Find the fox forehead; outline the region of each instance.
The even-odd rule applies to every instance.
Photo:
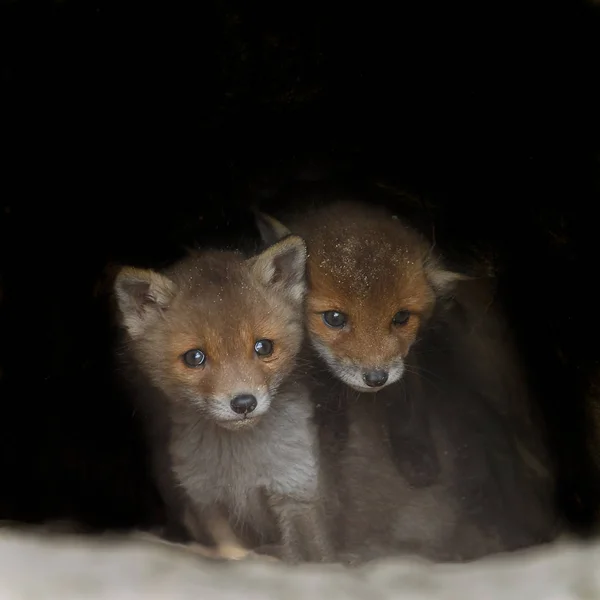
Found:
[[[323,261],[317,252],[309,260],[309,306],[318,312],[333,309],[376,316],[374,313],[394,314],[397,310],[409,310],[416,313],[426,312],[433,300],[433,293],[426,277],[421,261],[415,257],[406,258],[390,252],[387,259],[361,262],[357,260],[349,264],[343,258],[340,262],[336,256],[330,255]]]
[[[397,221],[377,214],[373,216],[363,212],[362,220],[357,216],[355,207],[347,211],[344,204],[344,210],[340,206],[338,218],[323,218],[318,220],[310,230],[305,222],[300,225],[307,239],[309,249],[308,268],[311,288],[334,288],[346,299],[366,299],[371,296],[384,295],[411,294],[411,288],[415,285],[421,290],[420,282],[425,280],[424,264],[428,247],[420,236]],[[329,207],[322,216],[326,217],[333,207]]]
[[[253,358],[255,343],[261,339],[268,339],[279,345],[287,345],[292,327],[274,320],[265,319],[255,322],[244,321],[235,323],[229,323],[222,321],[223,326],[217,323],[199,319],[187,319],[192,327],[180,328],[171,324],[168,333],[168,343],[174,354],[178,355],[190,349],[199,349],[210,355],[212,359],[230,360],[234,358],[241,360],[246,357]]]
[[[200,342],[204,346],[230,353],[234,353],[245,346],[252,349],[255,341],[261,338],[280,338],[293,323],[293,314],[288,314],[284,307],[278,305],[275,301],[249,286],[241,288],[230,283],[223,288],[198,290],[194,295],[185,294],[175,300],[165,316],[165,324],[170,338],[179,340],[182,346],[196,347]]]
[[[296,320],[294,313],[285,303],[279,302],[276,296],[267,294],[249,275],[243,268],[229,268],[227,273],[216,273],[212,270],[196,271],[190,276],[178,278],[179,293],[165,313],[161,328],[170,353],[179,355],[190,349],[198,348],[211,355],[213,359],[252,356],[255,342],[263,338],[279,340],[293,333]]]

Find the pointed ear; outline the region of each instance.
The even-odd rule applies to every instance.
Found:
[[[444,295],[450,293],[460,281],[465,281],[473,279],[466,275],[447,270],[435,266],[427,270],[427,276],[437,295]]]
[[[267,288],[278,294],[286,296],[291,302],[301,304],[306,291],[306,268],[307,252],[305,242],[298,236],[291,235],[268,248],[258,256],[252,259],[252,271],[255,277]]]
[[[176,285],[168,278],[152,270],[125,267],[120,270],[115,279],[114,288],[117,304],[121,313],[123,325],[133,339],[142,334],[149,323],[168,307],[176,292]]]
[[[254,212],[256,224],[264,244],[271,245],[288,236],[291,235],[291,231],[278,220],[265,213],[255,210]]]

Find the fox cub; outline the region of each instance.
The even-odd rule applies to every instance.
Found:
[[[210,543],[210,519],[225,517],[240,540],[252,548],[277,548],[281,559],[323,561],[331,559],[321,503],[322,487],[317,436],[309,390],[297,370],[297,358],[303,343],[303,306],[305,298],[306,247],[301,238],[292,235],[250,258],[236,251],[196,251],[162,272],[125,267],[117,274],[114,289],[124,335],[121,355],[131,383],[135,403],[145,419],[156,479],[169,513],[171,529],[200,542]]]
[[[320,399],[323,427],[322,452],[329,450],[330,473],[337,478],[340,521],[336,529],[345,535],[344,545],[372,555],[403,548],[438,559],[465,559],[551,540],[559,527],[553,505],[554,475],[541,420],[519,362],[510,329],[495,298],[490,278],[472,279],[446,269],[425,237],[382,207],[334,198],[282,220],[257,212],[257,223],[264,241],[270,243],[294,234],[304,238],[308,249],[308,287],[305,319],[310,343],[321,364],[344,387]],[[333,391],[334,385],[320,387]]]

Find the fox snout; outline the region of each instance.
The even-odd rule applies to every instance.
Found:
[[[405,367],[402,358],[398,357],[392,362],[384,364],[370,365],[354,361],[346,357],[338,357],[324,344],[315,343],[315,348],[324,360],[333,374],[339,379],[354,389],[361,392],[375,392],[400,380],[404,372]]]
[[[246,415],[253,412],[256,408],[258,404],[257,400],[255,396],[251,394],[243,394],[234,397],[230,403],[231,408],[236,414]]]
[[[400,360],[384,367],[380,366],[374,367],[354,364],[348,365],[341,365],[336,374],[341,379],[356,390],[366,392],[376,392],[381,389],[400,380],[404,372],[404,362]]]
[[[242,391],[244,392],[215,397],[205,403],[205,409],[208,417],[221,426],[227,429],[239,429],[244,427],[254,426],[269,409],[271,404],[270,398],[267,394],[253,393],[249,391]]]
[[[356,390],[364,392],[376,392],[383,388],[400,380],[404,372],[404,365],[402,360],[398,360],[392,364],[375,367],[352,363],[348,364],[340,364],[338,370],[334,369],[336,375]]]
[[[368,387],[375,388],[380,388],[384,386],[388,380],[389,376],[388,370],[378,369],[364,371],[362,376],[365,383]]]

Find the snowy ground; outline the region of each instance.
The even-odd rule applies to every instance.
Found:
[[[388,560],[353,569],[324,565],[286,566],[280,563],[255,560],[220,562],[207,560],[175,547],[131,539],[92,539],[67,537],[51,537],[5,530],[0,535],[0,600],[51,599],[72,600],[152,600],[156,599],[179,600],[195,599],[239,600],[347,600],[361,598],[369,599],[446,600],[585,600],[600,599],[600,545],[587,547],[565,543],[501,558],[489,559],[466,565],[432,565],[416,560]]]

